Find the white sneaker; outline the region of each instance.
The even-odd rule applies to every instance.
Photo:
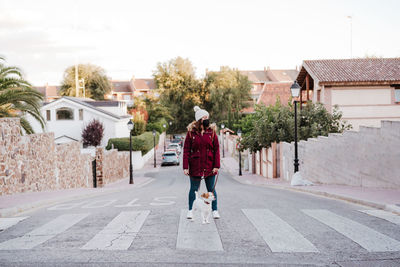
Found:
[[[219,219],[220,217],[219,212],[216,210],[214,210],[213,213],[213,218],[215,219]]]
[[[188,210],[187,215],[187,219],[192,219],[193,218],[193,214],[192,210]]]

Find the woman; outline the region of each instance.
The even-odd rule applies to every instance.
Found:
[[[184,144],[183,165],[184,174],[190,176],[189,207],[187,218],[192,220],[193,216],[192,208],[195,198],[195,191],[198,191],[201,180],[204,178],[208,192],[214,192],[215,199],[212,203],[212,210],[214,219],[220,218],[217,208],[217,194],[214,187],[215,177],[220,167],[220,156],[218,138],[216,132],[216,124],[209,125],[209,113],[205,110],[201,109],[197,106],[194,107],[196,120],[189,125]]]

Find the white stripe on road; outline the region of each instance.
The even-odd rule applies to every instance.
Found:
[[[150,211],[146,210],[147,211],[142,211],[122,212],[116,217],[101,231],[95,236],[87,243],[80,249],[91,250],[127,250],[131,245],[135,237],[141,228]]]
[[[265,209],[242,209],[243,212],[250,221],[255,227],[264,240],[270,248],[272,252],[318,252],[317,248],[290,225],[269,210]]]
[[[27,218],[29,217],[16,217],[14,218],[0,218],[0,232],[3,231],[8,228],[14,225]]]
[[[371,252],[399,251],[400,251],[400,242],[378,232],[370,228],[359,223],[336,214],[326,210],[303,210],[304,213],[325,224],[357,243],[368,251]]]
[[[379,218],[386,220],[395,224],[400,225],[400,216],[387,211],[381,210],[361,210],[359,211]]]
[[[88,212],[84,214],[68,214],[62,215],[42,226],[28,233],[23,236],[8,240],[0,244],[0,250],[30,249],[34,247],[43,243],[48,240],[65,231],[89,215]]]
[[[202,224],[200,217],[200,212],[196,213],[195,221],[190,220],[186,218],[187,209],[181,211],[179,226],[178,230],[177,245],[176,244],[177,249],[186,249],[202,251],[223,251],[222,243],[214,221],[211,217],[210,224]]]

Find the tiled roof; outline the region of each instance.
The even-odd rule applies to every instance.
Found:
[[[293,82],[296,78],[299,72],[298,71],[294,69],[282,70],[274,70],[271,69],[267,70],[267,71],[269,75],[267,76],[274,76],[270,78],[272,81],[283,82]]]
[[[374,83],[389,84],[392,82],[400,82],[400,58],[363,58],[361,59],[349,59],[327,60],[306,60],[303,62],[303,66],[297,78],[299,84],[302,84],[308,71],[312,77],[317,79],[321,83],[330,84],[343,84],[350,83],[354,84],[361,83]]]
[[[84,101],[84,102],[89,104],[95,107],[118,107],[119,105],[119,101]]]
[[[111,81],[114,93],[115,92],[132,92],[132,89],[129,81]]]
[[[266,71],[240,71],[240,73],[248,77],[249,81],[250,81],[253,83],[263,83],[270,80],[267,75]]]
[[[262,93],[257,103],[258,104],[263,104],[267,106],[272,105],[276,103],[277,96],[279,96],[280,101],[283,105],[287,105],[288,102],[290,98],[291,94],[290,88],[292,84],[292,82],[285,82],[283,83],[270,83],[266,84]]]
[[[156,84],[154,80],[152,79],[135,79],[134,81],[134,85],[135,89],[156,89]]]

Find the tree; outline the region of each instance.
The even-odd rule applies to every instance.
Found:
[[[221,67],[220,71],[216,72],[208,72],[205,78],[205,84],[207,84],[208,90],[204,90],[206,94],[209,93],[209,100],[207,104],[211,112],[211,117],[216,121],[220,122],[227,119],[227,127],[232,128],[234,124],[238,122],[241,117],[241,110],[248,106],[248,102],[250,97],[251,84],[246,76],[243,75],[237,70],[232,69],[228,67]]]
[[[101,67],[90,64],[78,64],[78,78],[80,82],[79,87],[83,86],[85,88],[85,92],[83,92],[83,88],[80,88],[79,92],[79,96],[84,96],[88,98],[92,98],[96,100],[104,100],[104,95],[111,91],[111,83],[107,77],[104,69],[101,68]],[[71,66],[66,69],[64,73],[63,80],[60,92],[62,96],[76,96],[75,68],[75,66]]]
[[[158,63],[157,68],[153,75],[160,92],[160,103],[166,107],[173,119],[172,128],[177,131],[182,131],[186,130],[186,126],[194,119],[193,106],[202,104],[198,92],[200,87],[198,82],[195,77],[193,65],[188,59],[184,59],[180,57],[176,58],[164,63]],[[149,111],[149,120],[151,119],[151,115]]]
[[[0,117],[19,117],[21,125],[24,130],[27,134],[35,133],[32,127],[25,117],[26,113],[30,115],[39,122],[42,128],[44,128],[45,122],[40,112],[41,104],[43,97],[39,92],[33,89],[31,84],[24,79],[21,71],[18,67],[5,65],[5,59],[0,56]]]
[[[275,105],[266,107],[257,105],[255,114],[247,119],[253,122],[246,121],[247,132],[244,135],[242,143],[244,148],[248,148],[253,151],[259,150],[263,147],[269,147],[274,142],[282,142],[280,141],[290,142],[294,141],[294,107],[290,102],[288,106],[282,106],[278,100]],[[298,114],[298,140],[306,140],[309,138],[320,136],[326,136],[330,133],[339,133],[352,128],[347,122],[341,120],[342,115],[335,106],[333,113],[329,113],[321,103],[316,103],[308,102]]]
[[[82,133],[82,136],[83,146],[99,146],[103,137],[104,133],[104,128],[103,124],[99,121],[95,119],[93,119],[84,129]]]

